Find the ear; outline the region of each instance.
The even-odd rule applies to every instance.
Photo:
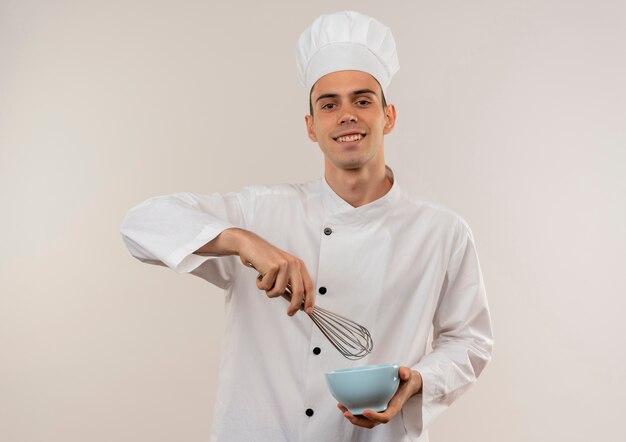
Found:
[[[314,142],[317,142],[317,138],[313,128],[314,121],[313,120],[313,116],[311,115],[306,115],[305,118],[306,127],[307,131],[307,134],[310,140]]]
[[[383,132],[385,135],[391,132],[395,126],[396,118],[396,110],[394,104],[386,105],[385,112],[385,123]]]

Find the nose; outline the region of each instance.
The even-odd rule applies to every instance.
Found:
[[[347,123],[356,123],[358,120],[356,116],[353,112],[346,111],[341,115],[339,121],[337,122],[341,125],[343,125]]]

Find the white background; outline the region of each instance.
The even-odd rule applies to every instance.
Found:
[[[626,262],[626,3],[622,1],[539,0],[347,1],[68,1],[0,0],[0,439],[11,442],[208,441],[223,327],[221,291],[194,277],[139,263],[128,255],[118,231],[126,210],[150,196],[181,191],[228,192],[246,185],[301,181],[322,176],[322,154],[305,135],[306,91],[296,82],[294,54],[298,35],[321,13],[354,8],[390,26],[397,41],[401,66],[387,97],[399,111],[396,129],[386,140],[387,161],[405,189],[459,212],[473,228],[484,273],[496,336],[494,359],[476,385],[436,422],[430,436],[434,442],[473,441],[615,441],[623,437],[626,287],[624,269]]]

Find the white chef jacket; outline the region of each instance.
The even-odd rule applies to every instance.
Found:
[[[121,230],[129,251],[139,260],[194,274],[225,289],[226,323],[211,441],[238,442],[428,441],[429,424],[474,382],[490,359],[493,339],[485,291],[471,231],[458,215],[432,204],[409,197],[395,180],[389,192],[379,199],[355,209],[334,192],[323,178],[298,185],[250,186],[238,193],[203,195],[190,192],[152,198],[129,211]],[[253,231],[274,245],[303,260],[316,286],[316,305],[350,318],[368,328],[375,344],[370,355],[356,362],[342,357],[302,311],[291,317],[286,315],[287,304],[282,298],[270,299],[256,287],[256,272],[242,264],[238,256],[214,257],[200,256],[192,253],[231,226]],[[351,425],[337,408],[325,382],[324,373],[336,369],[379,363],[399,363],[418,371],[423,379],[422,392],[408,400],[401,412],[388,423],[369,430]],[[428,346],[432,330],[432,350]]]

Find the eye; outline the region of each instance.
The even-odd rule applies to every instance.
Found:
[[[330,110],[337,106],[336,105],[335,103],[327,103],[322,106],[323,111],[324,110]]]
[[[369,100],[365,99],[359,99],[361,100],[357,100],[356,104],[360,106],[367,106],[372,103]]]

